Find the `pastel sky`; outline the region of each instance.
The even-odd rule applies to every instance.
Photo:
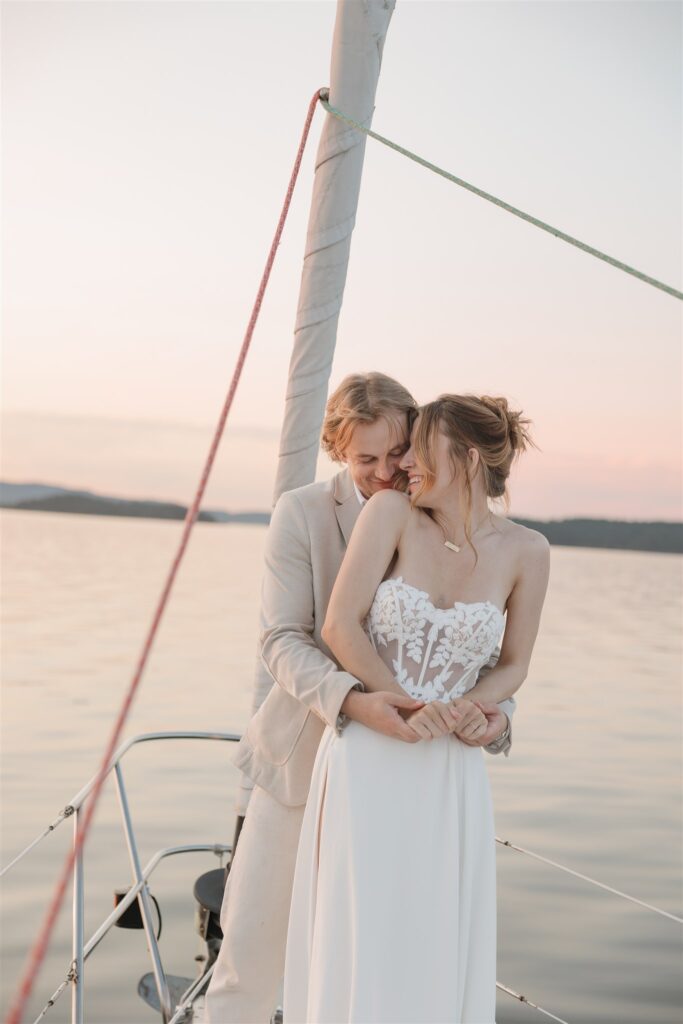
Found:
[[[3,479],[91,489],[110,494],[190,502],[219,414],[277,220],[310,96],[327,81],[335,5],[330,2],[61,2],[3,3]],[[423,402],[446,390],[504,393],[533,419],[539,451],[524,457],[512,479],[512,513],[540,517],[578,515],[672,519],[681,517],[681,303],[597,261],[369,141],[332,383],[350,371],[378,369],[398,377]],[[672,2],[436,2],[398,0],[386,42],[374,121],[376,130],[504,199],[657,278],[681,287],[681,6]],[[210,508],[267,508],[270,501],[317,142],[323,119],[319,112],[247,366],[204,503]]]

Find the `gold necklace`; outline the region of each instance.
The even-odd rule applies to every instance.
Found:
[[[457,545],[453,542],[449,540],[444,540],[444,546],[456,553],[460,552],[462,548],[462,545]],[[471,535],[470,539],[474,538],[487,518],[490,520],[490,511],[482,520]]]

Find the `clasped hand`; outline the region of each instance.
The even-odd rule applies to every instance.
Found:
[[[341,711],[373,730],[409,743],[414,743],[453,733],[462,742],[472,746],[487,746],[503,732],[506,725],[506,716],[496,703],[473,700],[461,697],[447,703],[437,701],[426,703],[396,692],[380,691],[361,693],[352,688],[341,707]]]
[[[488,744],[494,736],[502,732],[504,725],[499,722],[501,713],[496,704],[483,703],[460,697],[448,702],[436,700],[425,704],[416,710],[408,711],[402,708],[400,712],[406,723],[423,739],[431,739],[452,733],[468,745],[477,746]],[[489,718],[495,719],[489,728]]]

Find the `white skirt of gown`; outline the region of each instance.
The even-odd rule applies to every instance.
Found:
[[[495,840],[491,794],[482,748],[468,746],[451,735],[411,744],[379,734],[352,720],[339,736],[327,726],[318,751],[298,849],[287,941],[284,998],[284,1024],[491,1024],[495,1020],[496,920]]]

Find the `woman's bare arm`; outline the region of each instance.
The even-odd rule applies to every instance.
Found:
[[[376,494],[366,503],[356,524],[332,592],[322,633],[322,638],[343,667],[362,682],[369,691],[387,691],[405,696],[405,692],[376,652],[362,626],[375,594],[394,555],[411,512],[408,499],[399,492],[387,490]]]

